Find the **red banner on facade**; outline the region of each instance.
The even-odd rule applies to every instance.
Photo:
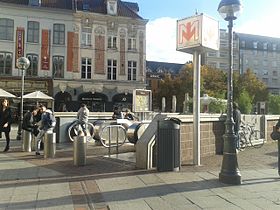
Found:
[[[18,27],[17,26],[16,35],[16,51],[15,60],[15,64],[17,63],[17,59],[24,56],[24,31],[25,33],[24,28]],[[17,69],[17,66],[16,67]]]
[[[69,72],[73,72],[73,65],[74,49],[73,51],[74,45],[73,47],[74,43],[74,32],[68,32],[67,35],[67,41],[68,39],[67,48],[67,71]]]
[[[50,68],[50,44],[49,37],[50,39],[50,34],[49,30],[45,29],[43,29],[42,32],[42,38],[41,55],[41,69],[44,70],[49,70]]]

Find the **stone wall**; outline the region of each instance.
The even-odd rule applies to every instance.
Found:
[[[223,135],[225,132],[225,126],[224,124],[226,117],[225,115],[213,115],[201,114],[200,125],[200,157],[206,157],[212,155],[218,154],[218,155],[223,153]],[[193,120],[192,115],[178,115],[173,117],[179,118],[182,122],[181,127],[181,164],[193,164]],[[256,128],[261,130],[265,135],[265,144],[273,141],[270,136],[274,126],[277,122],[280,116],[276,115],[251,115],[242,115],[242,119],[248,123],[252,124],[256,123]],[[254,122],[251,120],[254,119]]]

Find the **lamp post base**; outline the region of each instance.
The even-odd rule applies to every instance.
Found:
[[[241,183],[241,175],[239,170],[238,165],[236,150],[235,141],[236,143],[236,136],[233,134],[225,134],[224,137],[224,148],[222,166],[221,171],[219,175],[219,181],[223,183],[235,185],[240,185]]]
[[[239,185],[241,184],[241,174],[237,173],[238,174],[227,173],[229,174],[223,173],[221,172],[219,175],[219,181],[226,184]]]

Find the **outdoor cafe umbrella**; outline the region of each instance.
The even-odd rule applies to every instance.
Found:
[[[50,96],[40,91],[35,91],[24,95],[23,98],[25,100],[29,100],[27,99],[34,100],[38,103],[38,101],[50,101],[54,102],[52,101],[55,99]],[[52,107],[53,109],[53,105],[54,105],[52,102]]]
[[[0,97],[5,98],[16,98],[16,96],[2,89],[0,89]]]

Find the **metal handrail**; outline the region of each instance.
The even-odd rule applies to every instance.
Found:
[[[118,153],[118,147],[123,145],[127,139],[126,130],[124,127],[125,126],[119,125],[108,125],[103,128],[102,129],[100,133],[100,139],[101,143],[104,147],[109,148],[109,154],[110,152],[110,148],[115,147],[116,147]],[[115,144],[112,144],[111,139],[111,128],[117,128],[117,137],[116,141],[117,140]],[[124,131],[125,136],[124,134],[124,138],[121,142],[119,139],[119,128]],[[106,129],[109,129],[109,139],[107,139],[103,138],[102,135]],[[105,144],[106,140],[110,141],[109,142],[108,146],[106,143]]]

